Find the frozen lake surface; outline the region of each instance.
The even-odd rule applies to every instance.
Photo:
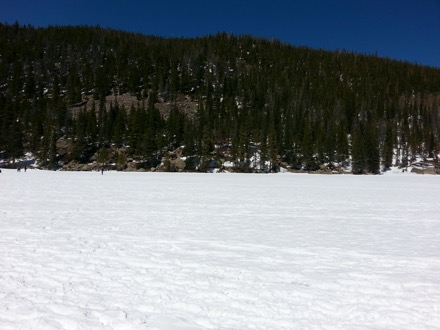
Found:
[[[281,174],[268,175],[242,174],[196,174],[93,172],[55,172],[32,170],[20,173],[4,169],[0,175],[0,329],[310,329],[440,329],[440,176],[397,175],[367,176],[337,175],[333,176]]]

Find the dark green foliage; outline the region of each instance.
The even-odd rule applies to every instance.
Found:
[[[440,149],[440,69],[345,52],[332,52],[293,47],[277,41],[223,34],[194,39],[167,39],[92,27],[52,27],[41,29],[25,26],[0,24],[0,152],[3,157],[14,159],[31,150],[47,167],[56,168],[59,159],[55,142],[61,137],[71,137],[74,142],[73,159],[86,163],[95,152],[103,163],[107,158],[105,149],[111,146],[125,149],[116,162],[121,163],[128,157],[140,159],[147,165],[156,164],[170,152],[183,145],[188,170],[205,170],[222,159],[235,162],[240,171],[249,171],[252,159],[257,159],[261,167],[277,169],[281,161],[295,168],[317,169],[321,164],[340,163],[352,159],[353,173],[379,173],[380,167],[389,168],[395,159],[405,164],[413,156],[437,157]],[[131,95],[138,102],[126,107],[118,99],[123,94]],[[196,103],[197,112],[187,111],[183,103]],[[168,105],[165,110],[157,104]],[[186,97],[192,101],[181,101]]]

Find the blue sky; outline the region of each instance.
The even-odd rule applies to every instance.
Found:
[[[248,34],[261,37],[274,38],[293,45],[331,50],[344,49],[360,53],[373,54],[425,65],[440,67],[440,0],[290,0],[219,0],[215,1],[205,0],[162,0],[150,1],[108,0],[0,0],[0,22],[28,24],[36,26],[59,25],[98,25],[123,30],[169,37],[193,37],[224,32],[236,34]]]

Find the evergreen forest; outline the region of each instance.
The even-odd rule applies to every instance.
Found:
[[[440,150],[440,69],[345,51],[326,51],[288,45],[279,41],[224,33],[198,38],[165,38],[87,26],[57,26],[38,28],[17,24],[0,24],[0,159],[13,161],[31,152],[42,168],[53,169],[68,168],[68,164],[105,164],[123,170],[131,163],[146,170],[161,168],[165,170],[204,171],[223,168],[228,164],[235,172],[278,171],[280,167],[307,171],[348,166],[354,174],[376,174],[393,166],[407,166],[417,158],[428,159],[438,165]]]

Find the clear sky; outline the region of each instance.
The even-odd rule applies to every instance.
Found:
[[[236,34],[248,34],[261,37],[274,38],[293,45],[331,50],[344,49],[361,53],[372,54],[440,68],[440,0],[268,0],[158,0],[154,1],[126,0],[0,0],[0,23],[12,23],[29,24],[40,27],[51,25],[98,25],[123,30],[167,37],[193,37],[224,32]]]

